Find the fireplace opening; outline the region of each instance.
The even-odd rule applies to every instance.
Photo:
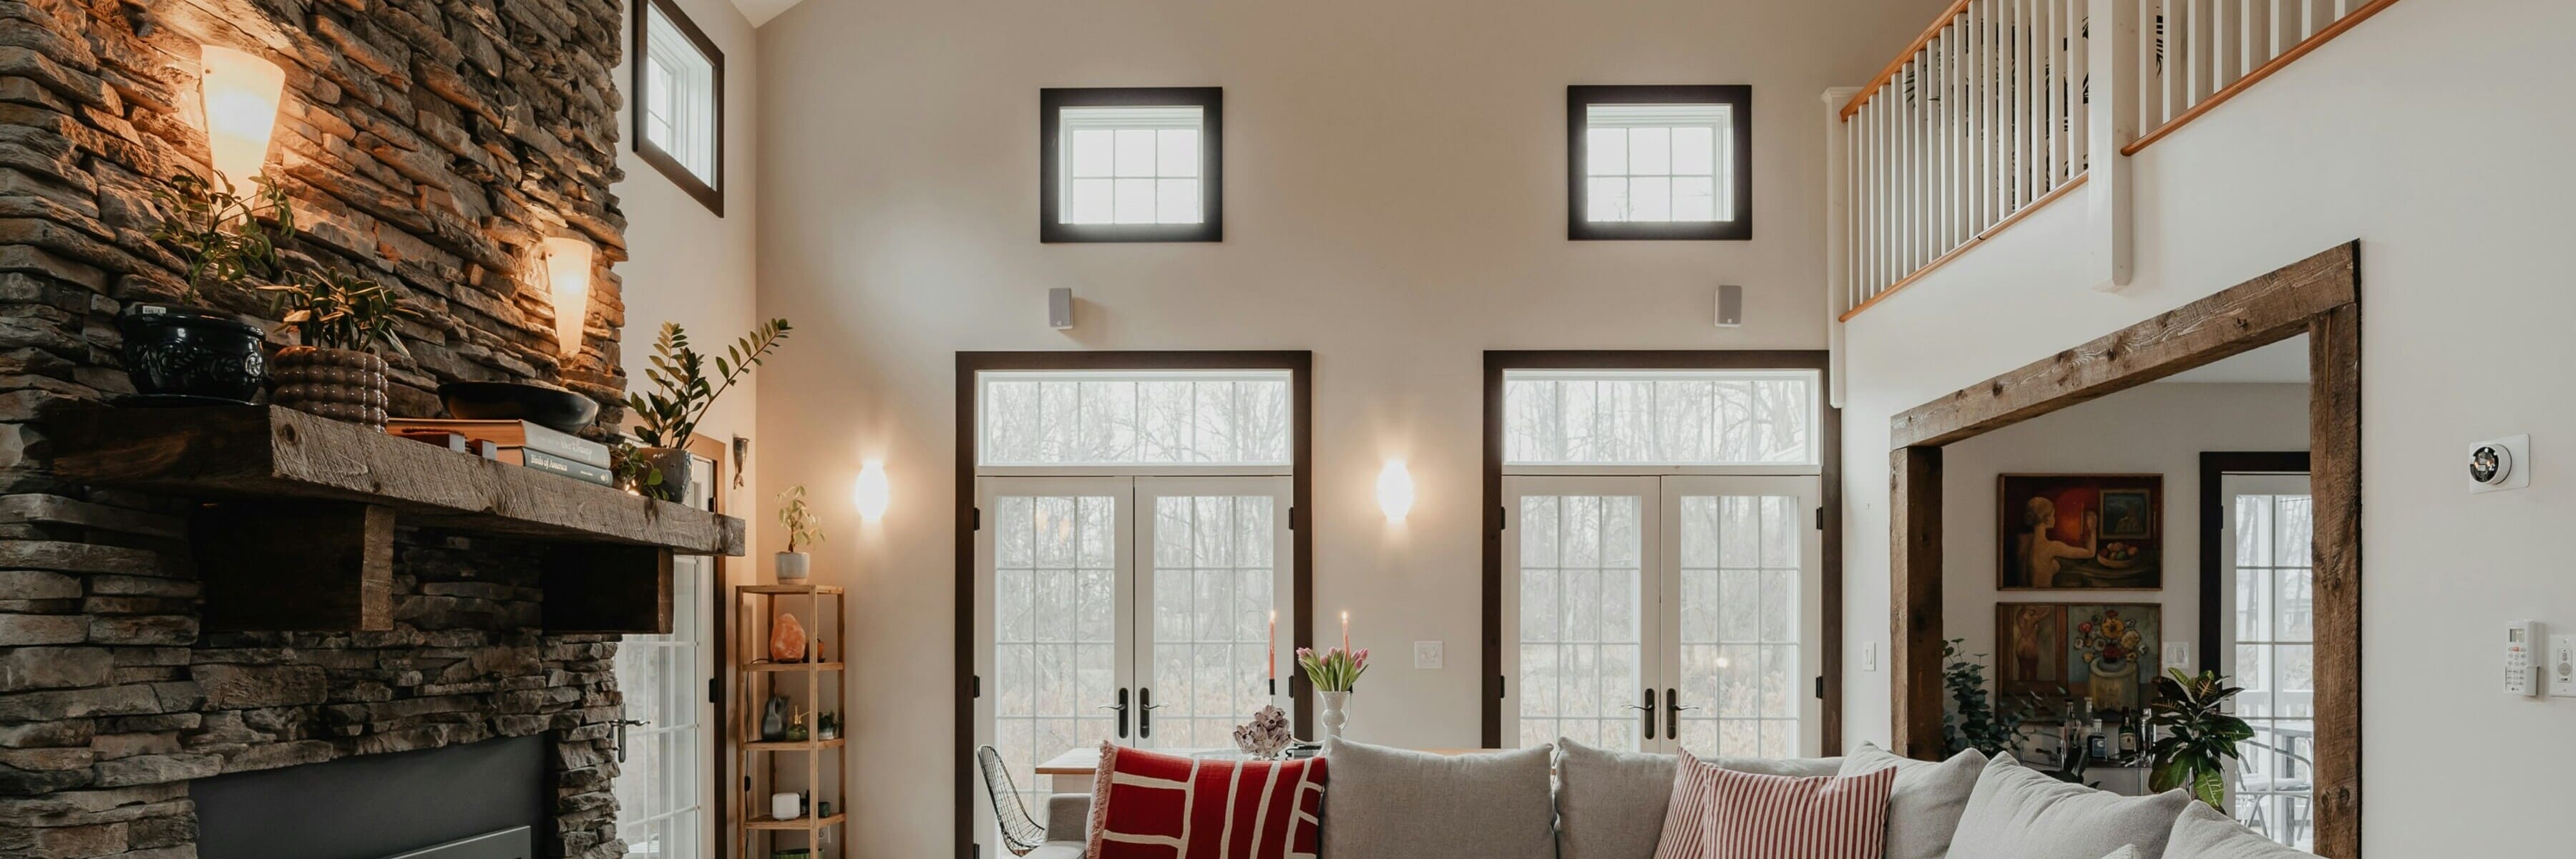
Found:
[[[530,859],[534,846],[552,834],[547,800],[552,794],[546,761],[551,737],[534,736],[493,740],[428,750],[346,757],[322,763],[212,777],[189,783],[199,819],[198,858],[216,859]]]

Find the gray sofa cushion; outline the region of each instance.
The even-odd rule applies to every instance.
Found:
[[[1893,767],[1899,771],[1889,796],[1884,859],[1942,859],[1947,855],[1968,800],[1988,760],[1976,750],[1966,750],[1942,762],[1919,761],[1899,756],[1866,742],[1845,759],[1838,774],[1847,778]]]
[[[1044,822],[1046,837],[1050,842],[1064,841],[1087,843],[1091,812],[1092,795],[1085,793],[1056,793],[1048,798]]]
[[[2004,754],[1985,766],[1970,796],[1950,848],[1949,859],[2064,859],[2083,856],[2101,856],[2134,844],[2139,856],[2162,857],[2170,833],[2190,796],[2180,790],[2149,797],[2124,797],[2055,779],[2021,766]]]
[[[2122,847],[2103,857],[2103,859],[2139,859],[2135,846],[2122,846]]]
[[[2277,844],[2204,803],[2192,802],[2173,824],[2164,859],[2313,859],[2313,855]]]
[[[1022,859],[1084,859],[1087,846],[1085,842],[1063,842],[1049,841]]]
[[[1558,859],[1650,859],[1655,853],[1676,776],[1678,755],[1599,750],[1568,739],[1559,739],[1556,766],[1559,787],[1555,796]],[[1708,761],[1720,767],[1743,772],[1799,777],[1830,776],[1845,762],[1842,758],[1800,759],[1721,758]],[[1333,770],[1333,789],[1340,789],[1340,770]]]
[[[1550,748],[1545,746],[1497,753],[1447,756],[1334,740],[1326,744],[1329,788],[1324,792],[1321,859],[1552,859],[1555,855],[1550,797]]]

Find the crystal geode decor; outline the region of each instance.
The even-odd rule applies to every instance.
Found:
[[[1253,715],[1251,723],[1237,726],[1233,734],[1240,750],[1254,760],[1278,760],[1295,740],[1286,714],[1277,706],[1266,706]]]

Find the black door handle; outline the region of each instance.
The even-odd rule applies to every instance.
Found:
[[[1665,701],[1667,713],[1666,724],[1666,739],[1671,740],[1678,740],[1678,722],[1682,711],[1701,709],[1695,706],[1686,707],[1679,704],[1677,690],[1668,687],[1665,691]]]
[[[1140,687],[1138,691],[1138,736],[1142,739],[1150,739],[1152,730],[1152,711],[1167,705],[1156,705],[1152,703],[1150,688]]]
[[[1629,709],[1642,711],[1643,737],[1647,740],[1652,740],[1656,733],[1657,698],[1655,689],[1649,688],[1644,691],[1644,705],[1628,705]]]
[[[1122,687],[1117,691],[1117,703],[1113,705],[1101,705],[1097,709],[1115,710],[1117,714],[1117,736],[1121,739],[1128,738],[1129,690]]]

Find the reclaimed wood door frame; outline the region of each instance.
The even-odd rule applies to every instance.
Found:
[[[2309,335],[2311,469],[2315,514],[2316,850],[2329,859],[2360,857],[2361,763],[2360,357],[2359,248],[2358,241],[2347,243],[2100,338],[1907,410],[1891,420],[1891,676],[1895,745],[1909,757],[1939,759],[1943,713],[1941,452],[1945,446],[2299,335]]]

